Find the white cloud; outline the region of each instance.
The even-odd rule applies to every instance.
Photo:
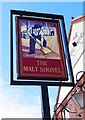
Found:
[[[39,95],[40,95],[40,94],[36,96],[33,95],[33,93],[25,93],[27,92],[26,90],[28,90],[29,92],[29,87],[26,88],[28,89],[25,89],[24,85],[23,87],[17,86],[18,87],[12,86],[10,86],[8,82],[9,81],[5,81],[1,79],[0,82],[0,119],[3,118],[42,118],[41,109],[41,99]],[[49,102],[50,102],[50,106],[51,116],[53,116],[53,109],[55,102],[56,101],[53,101],[50,97]],[[36,92],[36,89],[33,91]]]
[[[23,90],[21,92],[21,88],[20,90],[16,90],[20,88],[16,88],[8,86],[7,87],[7,82],[3,82],[0,78],[0,119],[3,118],[39,118],[43,117],[41,115],[41,107],[40,96],[34,96],[30,95],[32,94],[31,92],[29,96],[25,94],[25,96]]]
[[[0,111],[2,119],[3,118],[34,118],[41,117],[38,112],[39,111],[39,107],[38,106],[37,107],[35,103],[35,106],[31,104],[30,106],[29,104],[29,108],[27,104],[27,106],[20,105],[13,103],[9,103],[9,101],[7,106],[7,104],[3,105],[2,103],[2,105],[0,109],[2,109]]]

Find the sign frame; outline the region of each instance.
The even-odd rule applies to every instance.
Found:
[[[10,23],[11,21],[10,30],[11,43],[10,41],[11,48],[10,51],[11,54],[10,55],[11,61],[10,68],[11,66],[10,70],[11,74],[10,79],[11,77],[11,83],[9,84],[14,85],[41,85],[56,86],[63,86],[61,85],[66,86],[72,86],[74,85],[74,81],[73,72],[72,70],[70,56],[68,50],[69,52],[68,48],[68,44],[66,34],[64,19],[63,15],[47,14],[42,13],[30,12],[25,11],[11,10],[10,13]],[[64,81],[64,82],[60,80],[62,79],[60,78],[58,78],[56,79],[60,81],[55,81],[55,78],[51,77],[52,78],[43,77],[43,78],[38,76],[38,77],[33,76],[35,77],[31,78],[33,77],[29,77],[31,80],[25,80],[29,78],[27,77],[22,77],[24,76],[20,77],[20,75],[18,79],[17,77],[18,80],[14,80],[13,75],[13,16],[16,15],[23,17],[21,16],[27,17],[31,17],[33,16],[37,18],[35,19],[39,19],[41,18],[46,20],[46,18],[50,18],[48,20],[50,19],[51,21],[60,20],[61,20],[63,28],[64,37],[66,40],[64,44],[66,45],[66,49],[65,47],[67,53],[65,54],[67,54],[66,58],[67,56],[67,61],[69,65],[69,68],[68,68],[70,72],[70,78],[71,78],[70,82],[65,82],[65,80],[67,79],[63,79]],[[52,80],[53,78],[53,83],[52,81],[48,82],[50,81],[44,81],[46,80],[50,80],[50,79]],[[32,80],[33,78],[35,80]],[[37,81],[38,80],[40,81]]]
[[[65,57],[63,47],[61,40],[62,39],[61,37],[59,21],[57,20],[49,20],[32,18],[22,17],[17,16],[16,18],[17,26],[17,44],[18,66],[18,77],[16,78],[36,79],[36,80],[40,79],[44,80],[44,79],[48,80],[55,79],[55,80],[60,79],[61,81],[64,80],[68,80],[68,77],[66,68]],[[44,47],[41,43],[41,40],[38,40],[42,37],[43,37],[44,43]],[[27,31],[27,29],[28,25],[25,25],[29,23],[30,24],[28,29]],[[30,34],[30,32],[28,31],[32,31],[35,33]],[[39,45],[36,47],[33,45],[36,45],[35,42]],[[42,33],[39,32],[43,32],[43,35],[41,36]],[[47,46],[46,47],[46,43],[45,45],[46,41],[47,42]],[[41,30],[41,26],[42,24],[42,28]],[[34,27],[35,25],[36,27],[35,29]],[[39,34],[41,35],[35,35],[38,34]],[[29,27],[31,26],[33,26],[33,27]],[[29,30],[30,28],[32,30]],[[49,28],[47,27],[50,26]],[[49,38],[50,36],[50,40]],[[51,45],[50,43],[51,41]],[[33,48],[35,47],[35,49]],[[54,56],[54,60],[53,58]],[[34,30],[36,31],[33,31]],[[49,31],[46,31],[47,30]],[[48,32],[50,33],[47,33]]]

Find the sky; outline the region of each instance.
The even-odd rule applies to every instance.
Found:
[[[42,117],[41,110],[41,91],[40,86],[11,86],[10,83],[10,11],[11,9],[18,10],[24,10],[28,11],[45,13],[58,14],[64,15],[65,22],[67,35],[67,37],[69,32],[71,21],[71,17],[73,17],[75,18],[83,14],[83,2],[76,1],[74,2],[47,2],[22,2],[8,2],[4,0],[3,3],[1,0],[0,5],[0,16],[2,16],[0,20],[0,27],[1,25],[0,36],[1,41],[0,48],[0,70],[0,118],[40,118]],[[48,87],[49,89],[49,98],[50,102],[51,116],[53,115],[53,108],[56,102],[57,92],[58,92],[58,88],[57,86],[55,87]]]

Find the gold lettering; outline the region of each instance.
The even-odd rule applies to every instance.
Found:
[[[60,68],[56,68],[44,67],[40,67],[40,72],[44,72],[53,73],[61,73]]]
[[[42,72],[46,73],[44,72],[49,73],[60,73],[63,72],[59,69],[61,68],[51,67],[39,67],[39,68],[35,66],[36,67],[27,66],[23,66],[23,70],[29,72]]]
[[[26,71],[28,71],[28,67],[27,66],[23,66],[23,70]]]
[[[40,72],[44,72],[44,70],[41,66],[40,68]]]
[[[23,66],[23,70],[25,71],[32,72],[38,72],[38,67],[25,66]]]
[[[38,66],[47,66],[47,61],[42,61],[38,60],[36,61]]]

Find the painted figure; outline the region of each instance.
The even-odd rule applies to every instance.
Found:
[[[46,40],[44,38],[44,34],[41,28],[43,27],[39,24],[35,24],[33,28],[32,26],[32,32],[30,36],[30,44],[29,42],[30,45],[29,54],[34,54],[35,52],[35,47],[36,41],[38,43],[36,39],[38,39],[40,42],[39,46],[40,44],[41,48],[42,46],[46,47]]]

